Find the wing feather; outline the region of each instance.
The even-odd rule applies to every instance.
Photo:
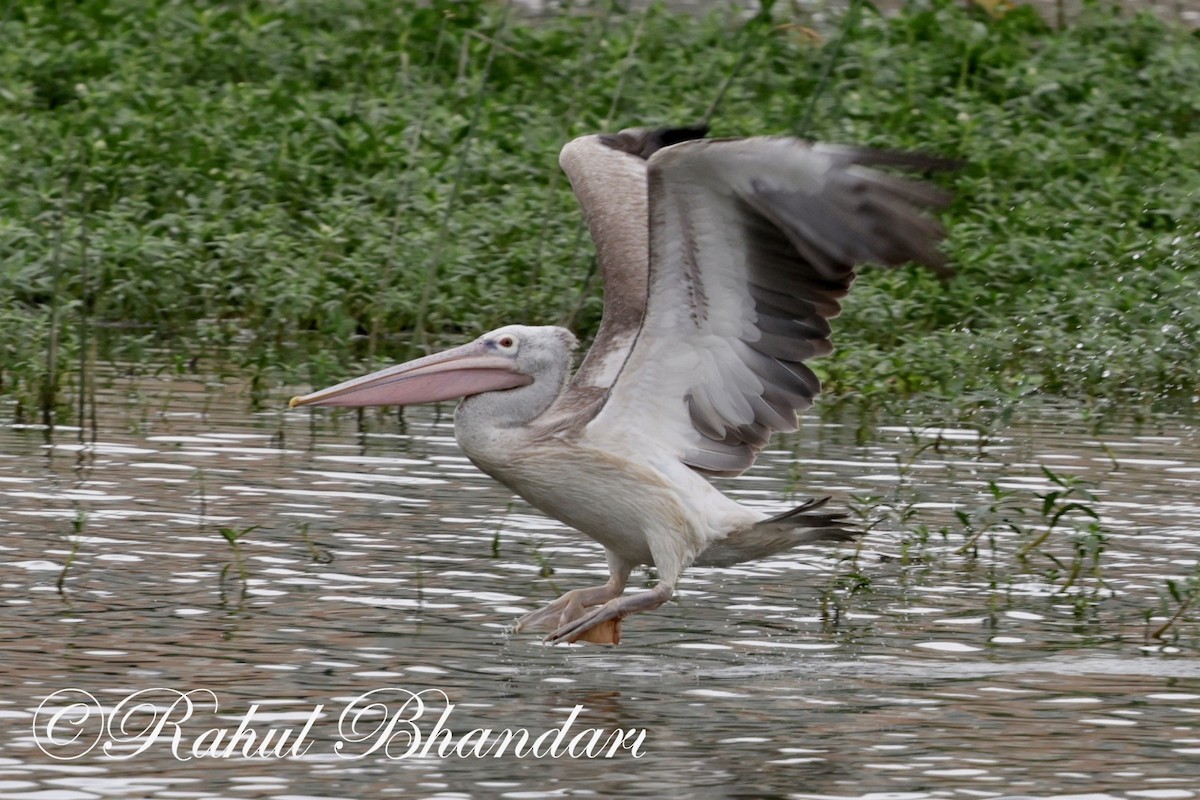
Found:
[[[640,155],[607,145],[601,136],[586,136],[574,140],[562,148],[559,159],[577,197],[596,250],[604,287],[604,311],[600,331],[574,378],[576,386],[607,389],[617,377],[640,326],[646,303],[649,249],[646,221],[648,217],[648,199],[646,191],[646,162]]]
[[[615,134],[589,135],[570,140],[560,151],[559,161],[576,195],[594,245],[604,288],[604,308],[600,329],[568,388],[539,421],[549,433],[581,427],[600,410],[624,365],[641,327],[648,295],[649,251],[647,172],[646,160],[661,148],[705,135],[705,128],[680,128],[651,131],[636,129]]]
[[[860,263],[891,265],[915,261],[945,273],[944,257],[936,249],[944,231],[924,210],[946,204],[950,195],[935,187],[867,168],[873,164],[922,169],[947,168],[951,162],[919,155],[810,144],[786,137],[696,141],[696,132],[672,137],[645,131],[628,131],[613,137],[586,137],[564,148],[562,161],[581,200],[601,261],[606,287],[605,318],[595,346],[557,405],[559,412],[586,395],[592,405],[574,415],[574,430],[658,457],[674,458],[703,473],[735,475],[749,467],[774,432],[796,429],[798,412],[810,406],[821,384],[804,362],[832,351],[830,319],[838,314]],[[620,164],[613,179],[596,169],[601,163]]]

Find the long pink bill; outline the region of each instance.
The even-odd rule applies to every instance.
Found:
[[[403,405],[442,401],[486,392],[516,388],[531,383],[534,378],[516,371],[512,359],[492,353],[483,343],[473,342],[463,346],[394,366],[305,395],[291,398],[289,408],[305,405],[353,407],[387,405]]]

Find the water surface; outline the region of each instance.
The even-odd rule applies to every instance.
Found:
[[[4,424],[0,436],[0,797],[46,800],[103,798],[629,797],[960,798],[1000,797],[1200,798],[1200,676],[1194,615],[1184,615],[1177,640],[1148,637],[1175,607],[1165,582],[1195,575],[1200,524],[1200,434],[1183,418],[1098,426],[1051,408],[1020,425],[935,429],[901,418],[870,426],[839,413],[810,414],[798,435],[782,438],[749,475],[722,485],[744,502],[774,511],[826,493],[880,521],[858,551],[801,550],[733,569],[690,569],[671,605],[626,621],[622,646],[544,647],[535,635],[508,633],[512,619],[570,589],[606,578],[601,548],[519,502],[472,467],[455,447],[447,409],[410,409],[402,424],[393,416],[249,410],[240,386],[144,378],[114,383],[99,400],[97,431]],[[452,731],[525,729],[533,736],[561,726],[580,705],[570,730],[645,731],[638,758],[625,748],[610,758],[406,755],[406,740],[395,738],[390,758],[353,739],[341,713],[365,695],[394,711],[414,692],[429,704],[417,729],[427,735],[449,700]],[[1052,484],[1041,468],[1091,481],[1106,540],[1099,573],[1087,570],[1069,591],[1059,591],[1091,518],[1070,512],[1044,548],[1063,568],[1038,551],[1023,565],[1013,555],[1026,539],[1002,527],[981,538],[977,559],[954,554],[965,530],[956,510],[983,520],[995,486],[1034,523]],[[235,729],[251,707],[256,732],[297,730],[311,717],[304,755],[286,758],[196,757],[188,748],[206,729]],[[153,714],[130,715],[126,741],[104,752],[97,725],[136,692],[162,712],[193,689],[212,692],[191,694],[197,706],[173,748],[169,730],[139,752],[137,732]],[[72,745],[45,741],[47,715],[95,699]],[[244,587],[220,528],[250,528],[240,543],[247,575]]]

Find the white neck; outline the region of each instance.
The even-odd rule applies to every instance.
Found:
[[[534,383],[514,389],[485,393],[464,398],[455,412],[455,436],[466,455],[490,473],[486,464],[495,463],[497,459],[505,460],[515,442],[513,434],[528,425],[549,408],[562,391],[569,376],[569,358],[543,366],[534,377]]]

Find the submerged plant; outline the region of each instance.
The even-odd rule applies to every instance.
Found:
[[[504,514],[497,519],[496,525],[491,543],[491,554],[492,558],[499,558],[501,550],[501,538],[504,521],[510,516],[515,503],[511,499],[507,505]]]
[[[555,574],[555,570],[549,559],[540,551],[540,542],[533,546],[532,554],[539,567],[539,577],[546,579],[550,578]]]
[[[1042,501],[1040,510],[1043,521],[1043,530],[1022,546],[1018,553],[1018,558],[1025,560],[1040,549],[1054,531],[1062,523],[1065,516],[1073,512],[1085,515],[1098,522],[1100,517],[1091,504],[1096,501],[1095,495],[1088,489],[1085,481],[1075,476],[1063,476],[1042,465],[1041,470],[1044,476],[1060,488],[1037,496]],[[1061,565],[1054,556],[1044,553],[1045,555]]]
[[[1167,619],[1161,624],[1149,631],[1148,637],[1164,642],[1169,638],[1173,641],[1178,640],[1180,626],[1187,618],[1193,607],[1200,599],[1200,564],[1197,564],[1192,574],[1182,581],[1167,578],[1165,585],[1168,600],[1164,597],[1163,605]],[[1148,625],[1153,615],[1153,611],[1146,611]],[[1174,610],[1170,609],[1170,603],[1174,603]]]
[[[325,548],[319,547],[312,539],[310,533],[310,525],[306,522],[297,524],[297,530],[309,551],[310,556],[312,563],[323,564],[333,563],[334,558],[332,552]]]
[[[260,525],[252,525],[244,528],[220,527],[219,532],[222,537],[230,546],[234,559],[234,563],[224,565],[220,574],[220,582],[224,584],[229,570],[232,565],[236,568],[242,584],[244,594],[248,581],[248,577],[240,544],[242,539],[251,532],[261,527]]]
[[[860,564],[861,544],[855,548],[853,553],[839,557],[829,582],[821,594],[820,603],[820,616],[823,626],[828,630],[836,629],[840,624],[844,613],[848,610],[851,599],[860,594],[871,592],[872,580]]]
[[[60,596],[66,599],[65,584],[69,572],[74,563],[81,545],[86,525],[86,513],[81,509],[77,509],[72,525],[73,530],[72,535],[68,537],[71,546],[56,582],[56,588]]]
[[[1094,503],[1097,499],[1088,482],[1076,476],[1064,475],[1042,466],[1040,472],[1058,488],[1037,495],[1038,505],[1030,505],[1017,490],[1003,488],[994,480],[988,482],[989,503],[972,511],[957,509],[954,513],[965,531],[966,541],[956,549],[958,553],[974,558],[978,557],[979,542],[985,536],[989,537],[993,556],[990,570],[996,570],[998,544],[994,534],[1005,532],[1013,534],[1020,543],[1015,553],[1016,560],[1027,566],[1035,555],[1048,560],[1052,565],[1043,571],[1044,577],[1056,586],[1056,594],[1073,594],[1077,610],[1081,612],[1099,600],[1104,589],[1101,557],[1107,545],[1107,537]],[[1071,544],[1070,563],[1048,547],[1055,532],[1065,532]],[[1086,577],[1096,581],[1093,591],[1082,591],[1080,584]],[[1072,513],[1088,517],[1091,521],[1082,528],[1071,517]]]
[[[992,499],[987,505],[971,511],[957,509],[953,512],[963,528],[967,540],[958,548],[957,553],[975,557],[978,553],[978,544],[980,539],[999,530],[1007,530],[1023,536],[1025,529],[1022,523],[1028,509],[1020,500],[1015,491],[1000,487],[995,480],[990,480],[986,486]]]
[[[1107,545],[1107,536],[1099,522],[1091,522],[1083,532],[1076,532],[1072,538],[1073,551],[1072,562],[1060,590],[1064,592],[1078,586],[1083,577],[1090,577],[1097,582],[1097,593],[1104,588],[1104,583],[1101,559]]]

